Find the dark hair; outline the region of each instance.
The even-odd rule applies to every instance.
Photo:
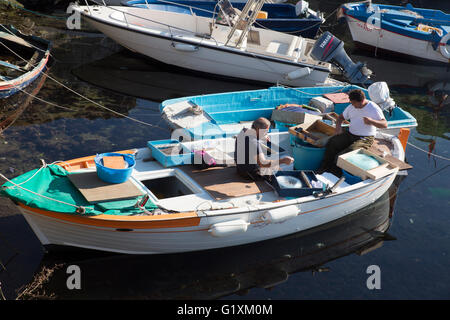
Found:
[[[350,91],[348,95],[349,95],[349,100],[352,101],[356,101],[360,102],[364,101],[365,97],[365,96],[364,92],[360,89],[355,89],[351,91]]]
[[[252,123],[252,128],[257,130],[261,129],[265,129],[269,127],[270,127],[270,121],[267,119],[263,117],[261,117],[257,119]]]

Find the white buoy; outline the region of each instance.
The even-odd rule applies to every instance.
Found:
[[[208,231],[212,236],[219,237],[229,236],[235,234],[239,233],[246,232],[248,227],[249,223],[241,219],[235,219],[237,220],[233,220],[214,224],[210,227]]]
[[[308,67],[304,67],[290,72],[286,74],[285,78],[289,80],[294,80],[308,75],[311,74],[312,70]]]
[[[271,223],[280,223],[290,219],[296,217],[300,211],[300,210],[297,205],[291,205],[289,206],[283,207],[269,210],[264,213],[262,217],[264,221]]]

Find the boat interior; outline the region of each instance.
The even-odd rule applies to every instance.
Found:
[[[7,81],[19,77],[30,70],[41,60],[45,53],[45,48],[41,48],[42,44],[31,42],[34,46],[30,45],[30,39],[25,40],[8,32],[4,29],[0,31],[0,80]],[[40,48],[38,50],[34,47]]]
[[[171,154],[166,154],[164,159],[157,155],[152,141],[148,142],[150,147],[138,149],[136,156],[136,165],[133,170],[132,178],[127,181],[127,185],[102,183],[95,174],[95,165],[91,158],[76,159],[71,161],[60,163],[60,166],[73,173],[83,173],[69,175],[72,182],[89,202],[104,205],[105,202],[148,194],[151,201],[166,212],[180,212],[217,209],[230,209],[255,205],[267,204],[297,198],[298,196],[291,197],[279,192],[274,184],[265,180],[255,180],[244,178],[237,173],[233,158],[235,142],[234,138],[223,138],[207,140],[186,142],[182,145],[187,152]],[[322,191],[334,185],[339,179],[331,173],[315,174],[311,171],[305,171],[308,175],[301,189],[304,196],[311,197],[314,191]],[[293,154],[292,140],[288,132],[269,134],[272,142],[267,149],[266,158],[273,159]],[[189,154],[201,148],[216,158],[216,166],[207,166],[191,158]],[[381,139],[373,145],[372,150],[385,155],[395,153],[395,147],[388,141]],[[342,182],[335,191],[350,189],[357,183],[367,184],[374,180],[369,180],[358,182]],[[293,164],[280,166],[277,174],[293,171]],[[173,140],[165,140],[166,143],[180,143]],[[87,179],[86,174],[92,175]],[[175,159],[181,161],[171,162]],[[169,158],[169,163],[165,162]]]
[[[250,126],[252,121],[260,117],[264,117],[271,120],[273,112],[278,106],[286,104],[309,105],[312,98],[320,97],[324,94],[331,93],[338,91],[344,93],[356,88],[356,86],[348,86],[340,89],[323,87],[301,89],[303,88],[296,88],[273,87],[268,90],[245,91],[238,93],[226,93],[214,95],[202,96],[198,96],[169,100],[162,103],[161,108],[164,114],[164,109],[168,107],[173,109],[174,116],[170,120],[176,122],[178,113],[181,121],[186,118],[187,109],[193,104],[198,106],[204,111],[201,115],[189,117],[189,123],[182,123],[179,127],[188,128],[193,128],[204,122],[209,122],[207,127],[203,127],[210,132],[217,135],[223,134],[232,135],[237,134],[242,128]],[[395,108],[390,111],[384,111],[385,117],[391,127],[408,125],[407,122],[414,121],[411,115],[400,108]],[[326,112],[332,111],[340,115],[350,102],[335,102],[333,110],[326,110]],[[274,128],[287,131],[287,128],[280,127],[275,124]],[[371,97],[366,90],[366,96]]]
[[[251,52],[257,54],[267,55],[296,62],[301,62],[326,68],[331,68],[329,63],[317,61],[310,56],[315,40],[295,36],[266,29],[252,27],[251,31],[247,34],[242,42],[236,46],[241,30],[236,31],[231,39],[227,39],[231,29],[228,25],[216,23],[212,23],[210,18],[189,15],[180,17],[181,13],[130,7],[100,7],[92,6],[89,10],[95,15],[101,15],[105,18],[121,23],[125,23],[129,26],[135,28],[142,28],[149,31],[171,36],[174,41],[182,39],[197,44],[201,43],[216,46],[225,46],[241,51]]]
[[[443,35],[441,28],[446,31],[446,33],[450,32],[450,15],[439,10],[423,9],[415,8],[409,5],[402,7],[387,5],[371,4],[372,11],[378,11],[380,12],[385,23],[390,23],[399,27],[412,30],[426,34],[435,31],[441,36]],[[352,10],[366,14],[367,10],[366,4],[355,4],[351,6]]]

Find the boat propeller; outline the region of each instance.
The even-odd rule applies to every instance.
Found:
[[[327,31],[317,40],[311,52],[311,55],[314,59],[325,62],[330,62],[343,72],[344,76],[352,83],[361,84],[367,83],[372,75],[372,72],[364,63],[360,62],[354,63],[346,53],[344,47],[344,42],[339,39]]]

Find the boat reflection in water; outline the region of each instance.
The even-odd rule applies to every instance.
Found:
[[[254,288],[271,288],[288,280],[289,276],[294,273],[308,271],[328,271],[323,265],[328,262],[355,253],[361,255],[380,247],[384,241],[396,239],[386,232],[390,226],[398,185],[403,178],[399,175],[395,182],[387,192],[374,203],[346,217],[316,228],[285,237],[242,246],[188,253],[144,256],[116,255],[108,255],[104,253],[80,251],[69,253],[54,253],[45,256],[33,280],[18,297],[24,299],[51,297],[58,299],[214,299],[235,294],[243,294]],[[67,286],[68,278],[73,270],[67,268],[73,264],[80,268],[81,290],[69,290]]]

